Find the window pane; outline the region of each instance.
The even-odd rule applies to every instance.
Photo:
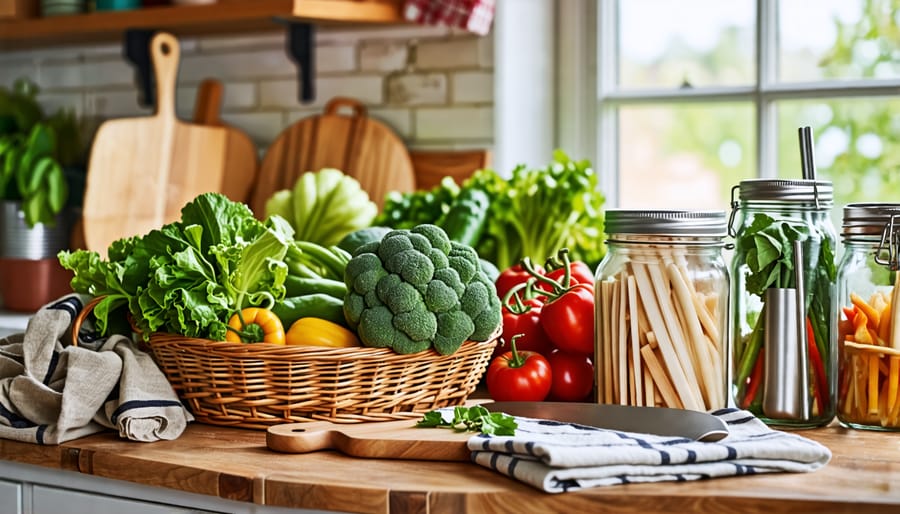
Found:
[[[809,81],[825,79],[859,79],[866,78],[887,79],[900,77],[900,0],[819,0],[812,2],[805,0],[781,0],[779,6],[779,76],[782,81]]]
[[[743,179],[755,176],[755,124],[752,105],[748,103],[711,103],[707,104],[681,104],[669,106],[642,106],[621,108],[619,113],[620,140],[619,144],[620,206],[624,208],[729,209],[730,188]]]
[[[755,78],[755,34],[755,2],[751,0],[622,0],[617,4],[619,16],[618,44],[620,51],[619,85],[624,89],[639,88],[677,88],[685,84],[696,86],[751,85]]]
[[[786,101],[778,102],[779,173],[780,177],[801,177],[799,144],[797,133],[798,127],[809,126],[813,128],[815,140],[815,161],[818,177],[832,180],[835,188],[835,207],[840,210],[846,203],[863,201],[876,202],[900,202],[900,98],[881,98]]]

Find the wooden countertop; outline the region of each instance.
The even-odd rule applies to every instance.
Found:
[[[827,445],[835,455],[828,465],[813,473],[748,476],[683,483],[636,484],[549,495],[471,463],[357,459],[329,451],[300,455],[280,454],[267,450],[264,432],[192,423],[178,440],[153,443],[124,442],[112,431],[54,446],[43,446],[0,439],[0,459],[84,473],[97,476],[266,505],[372,513],[404,512],[438,514],[452,514],[484,512],[521,514],[554,512],[681,513],[694,512],[839,513],[897,512],[900,508],[900,434],[849,430],[834,426],[800,433]]]

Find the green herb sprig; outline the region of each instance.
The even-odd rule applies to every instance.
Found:
[[[441,412],[436,410],[427,412],[421,420],[417,422],[416,427],[423,428],[448,428],[458,432],[477,431],[487,435],[510,436],[515,435],[515,430],[518,426],[513,416],[498,412],[491,412],[484,407],[476,405],[471,407],[455,407],[452,421],[446,421]]]

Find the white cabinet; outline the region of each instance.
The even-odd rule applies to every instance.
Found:
[[[319,510],[297,509],[259,505],[170,489],[137,484],[51,468],[0,460],[0,514],[247,514],[327,514]]]
[[[23,514],[23,502],[22,485],[18,483],[4,481],[0,480],[0,513],[7,514]]]
[[[61,513],[72,514],[124,513],[133,514],[198,514],[212,511],[200,511],[193,509],[185,509],[162,504],[112,497],[65,489],[34,485],[32,491],[32,507],[31,514],[57,514]],[[7,512],[0,508],[0,512]]]

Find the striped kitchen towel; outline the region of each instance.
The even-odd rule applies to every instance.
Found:
[[[722,409],[711,413],[726,422],[730,434],[718,442],[700,442],[685,438],[614,431],[568,423],[517,417],[518,427],[514,436],[490,436],[482,434],[470,438],[468,446],[476,463],[548,492],[555,493],[594,487],[645,482],[680,481],[775,472],[811,472],[823,466],[831,459],[831,453],[825,446],[796,434],[773,430],[748,411],[733,409]]]
[[[108,428],[117,429],[121,437],[137,441],[152,441],[177,438],[193,418],[178,399],[167,379],[148,354],[139,350],[129,338],[122,335],[100,337],[93,330],[92,324],[86,320],[79,333],[78,346],[70,346],[72,322],[89,297],[71,294],[42,307],[30,320],[24,333],[14,334],[0,340],[0,438],[43,444],[56,444],[95,433]]]

